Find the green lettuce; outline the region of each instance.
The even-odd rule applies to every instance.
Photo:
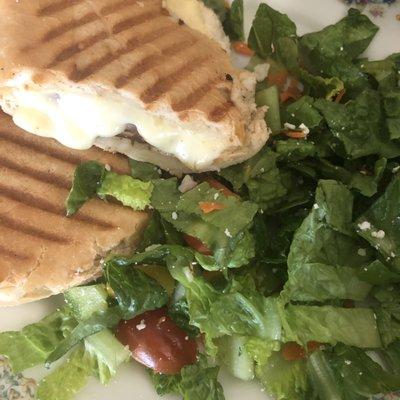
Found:
[[[254,241],[248,231],[258,207],[249,201],[242,201],[233,196],[227,197],[220,191],[210,187],[206,182],[183,194],[179,192],[176,179],[156,181],[152,197],[152,205],[164,219],[179,231],[199,239],[213,251],[215,261],[220,269],[229,268],[237,268],[246,263],[254,256]],[[224,209],[205,214],[200,207],[200,202],[216,202],[223,205]]]
[[[240,41],[245,42],[244,21],[244,7],[243,0],[234,0],[231,5],[224,22],[224,28],[229,37],[233,41]]]
[[[91,198],[95,197],[103,181],[106,174],[106,169],[103,165],[95,161],[89,161],[78,166],[75,171],[74,176],[73,185],[66,202],[67,215],[71,216],[77,212],[83,205],[87,201]]]
[[[111,196],[117,199],[124,205],[132,208],[135,210],[143,210],[150,205],[150,201],[153,188],[153,184],[150,182],[143,182],[126,175],[119,175],[113,172],[107,172],[104,177],[102,184],[97,190],[97,195],[104,199],[107,196]]]
[[[68,307],[64,307],[38,322],[27,326],[21,330],[16,332],[4,332],[0,333],[0,354],[7,356],[14,371],[19,372],[37,365],[44,364],[47,358],[76,326],[77,322],[73,316],[71,311]]]
[[[161,170],[156,166],[152,164],[144,162],[140,162],[129,158],[129,163],[131,171],[131,176],[136,179],[143,181],[150,181],[155,179],[159,179],[161,174]]]
[[[359,235],[368,241],[371,245],[375,247],[388,263],[395,271],[400,272],[400,255],[398,251],[400,244],[400,226],[398,222],[400,218],[400,205],[398,200],[400,195],[400,176],[396,175],[384,193],[357,221],[357,231]]]
[[[367,264],[370,259],[369,253],[361,241],[356,238],[352,230],[352,207],[353,199],[349,190],[343,185],[335,181],[320,181],[316,193],[316,202],[311,212],[296,232],[292,242],[288,259],[288,280],[285,286],[285,296],[298,301],[324,301],[330,299],[345,299],[364,300],[370,289],[370,285],[360,279],[358,275],[362,267]],[[364,249],[361,253],[358,249]]]
[[[217,380],[218,376],[219,368],[208,365],[205,355],[199,355],[197,363],[195,364],[183,367],[179,375],[164,375],[149,371],[157,392],[161,396],[168,394],[182,395],[183,400],[224,400],[223,388]]]
[[[248,41],[250,47],[261,57],[265,59],[272,55],[276,56],[280,61],[290,69],[296,68],[298,59],[296,25],[290,20],[288,16],[273,9],[263,2],[259,7],[252,25]]]

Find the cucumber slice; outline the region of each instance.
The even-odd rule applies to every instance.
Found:
[[[245,346],[246,338],[239,336],[225,336],[218,341],[218,354],[221,364],[227,368],[227,369],[233,376],[245,381],[249,381],[254,379],[254,360],[249,356],[245,350]]]
[[[79,321],[85,320],[95,312],[100,311],[104,311],[108,308],[107,299],[108,295],[104,285],[100,284],[100,285],[85,286],[73,288],[69,290],[64,294],[66,303],[70,306],[75,317]]]
[[[266,116],[266,121],[273,134],[278,133],[281,129],[280,105],[279,102],[279,92],[278,88],[274,85],[266,89],[264,89],[256,93],[256,102],[258,106],[268,106],[268,110]]]

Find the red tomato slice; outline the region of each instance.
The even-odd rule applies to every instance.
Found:
[[[283,345],[282,350],[282,354],[283,358],[287,361],[295,361],[300,360],[306,358],[308,354],[320,349],[319,348],[323,345],[320,343],[315,341],[311,341],[307,343],[307,350],[298,344],[294,342],[289,342]]]
[[[166,308],[162,309],[146,312],[128,321],[121,321],[118,327],[116,335],[122,344],[127,345],[132,353],[133,358],[139,362],[159,373],[166,374],[178,374],[184,366],[195,363],[198,349],[195,340],[188,337],[186,332],[179,328],[168,315]]]
[[[208,256],[212,255],[212,251],[200,240],[192,236],[185,234],[183,236],[185,241],[189,247],[190,247],[196,251],[204,255],[208,255]]]

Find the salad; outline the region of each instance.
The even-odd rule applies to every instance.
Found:
[[[16,332],[0,332],[0,354],[7,356],[15,372],[63,360],[39,383],[37,393],[38,400],[71,400],[93,375],[106,385],[124,362],[134,359],[145,365],[159,395],[174,393],[187,400],[221,400],[225,397],[217,376],[221,365],[240,380],[256,380],[271,398],[289,400],[358,400],[400,389],[400,52],[380,61],[368,61],[362,55],[379,29],[356,9],[350,9],[346,18],[320,31],[298,37],[294,21],[263,3],[259,6],[248,39],[243,32],[243,0],[235,0],[229,10],[219,1],[204,1],[219,14],[236,50],[251,57],[248,68],[258,75],[257,105],[268,106],[267,122],[274,135],[265,148],[249,161],[214,173],[175,177],[150,164],[130,160],[131,175],[119,175],[95,161],[79,165],[65,209],[71,218],[85,202],[96,195],[106,201],[113,199],[136,210],[149,210],[152,215],[139,248],[131,256],[112,255],[103,260],[104,277],[90,285],[74,288],[65,293],[65,305],[47,317]]]

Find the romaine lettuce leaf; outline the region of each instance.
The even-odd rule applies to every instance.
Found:
[[[375,154],[390,158],[400,155],[400,147],[386,138],[381,105],[381,99],[379,93],[371,90],[364,90],[356,99],[344,104],[335,103],[322,99],[315,101],[314,106],[319,110],[326,120],[332,136],[337,139],[343,147],[345,154],[353,159]],[[341,149],[337,146],[334,150],[340,153]]]
[[[365,239],[380,252],[387,262],[395,271],[400,272],[400,256],[399,252],[400,242],[400,206],[399,202],[400,190],[400,176],[396,174],[384,193],[357,221],[357,231],[359,235]]]
[[[265,59],[274,54],[283,64],[287,66],[290,70],[296,68],[298,60],[296,25],[290,20],[288,16],[273,9],[265,3],[261,3],[258,9],[254,20],[252,26],[248,40],[249,46],[261,57]]]
[[[367,77],[361,72],[359,67],[352,63],[353,60],[363,53],[379,29],[367,17],[355,9],[350,9],[347,16],[337,23],[327,27],[320,31],[307,34],[300,39],[300,51],[302,62],[310,72],[323,77],[336,77],[344,82],[347,94],[355,94],[359,93],[364,89],[370,87]]]
[[[67,360],[39,382],[37,393],[37,400],[73,400],[76,394],[87,384],[88,380],[92,374],[92,361],[90,357],[85,351],[81,345],[70,354]]]
[[[7,356],[14,371],[18,372],[40,364],[44,364],[47,358],[75,327],[78,323],[73,316],[71,311],[68,307],[64,307],[38,322],[27,326],[20,331],[12,332],[4,332],[0,333],[0,354]]]
[[[221,269],[230,268],[237,268],[249,262],[254,255],[254,241],[248,232],[252,220],[258,209],[257,205],[248,201],[242,201],[235,196],[228,197],[218,190],[210,187],[206,182],[183,194],[179,192],[176,179],[156,181],[152,197],[152,205],[168,223],[172,225],[179,231],[198,238],[212,250],[216,265]],[[201,202],[216,202],[224,207],[223,209],[209,213],[204,213],[200,207]]]
[[[370,289],[370,285],[363,281],[358,277],[361,267],[367,264],[370,259],[370,252],[365,247],[363,242],[354,237],[352,225],[352,206],[353,200],[350,191],[343,185],[335,181],[320,181],[316,193],[316,202],[310,213],[295,234],[292,242],[288,259],[288,280],[285,286],[284,295],[293,300],[302,301],[324,301],[330,299],[345,299],[364,300]],[[363,249],[362,253],[358,249]]]
[[[126,175],[119,175],[113,172],[106,172],[101,185],[97,190],[98,197],[105,198],[107,196],[111,196],[117,199],[124,205],[132,208],[135,210],[143,210],[150,205],[150,201],[153,188],[153,184],[150,182],[145,182],[138,180]]]
[[[162,172],[157,166],[149,163],[137,161],[129,158],[129,163],[131,171],[131,176],[135,179],[143,181],[150,181],[155,179],[159,179]]]
[[[244,7],[243,0],[234,0],[232,3],[230,8],[227,13],[226,18],[224,22],[224,30],[228,35],[231,41],[238,41],[245,42],[244,23]]]
[[[178,375],[163,375],[149,371],[157,392],[161,396],[168,394],[174,394],[181,395],[184,400],[224,400],[223,388],[217,380],[218,376],[219,368],[215,367],[209,366],[205,355],[200,355],[196,364],[185,366]]]
[[[89,161],[78,166],[75,171],[73,184],[66,203],[67,215],[71,216],[77,212],[81,208],[83,204],[91,198],[96,196],[97,192],[103,181],[106,174],[106,169],[103,165],[95,161]]]
[[[144,312],[161,308],[168,302],[169,297],[165,289],[155,280],[140,270],[136,269],[134,265],[126,266],[121,266],[111,258],[105,262],[104,267],[105,278],[108,284],[114,292],[117,301],[122,314],[122,318],[128,320]]]

